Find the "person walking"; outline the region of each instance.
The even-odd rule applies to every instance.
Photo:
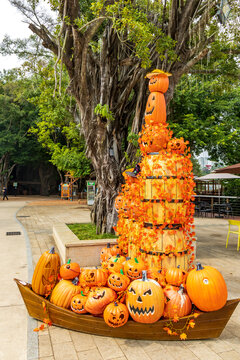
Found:
[[[5,200],[5,197],[8,201],[7,191],[7,188],[5,187],[3,187],[3,200]]]

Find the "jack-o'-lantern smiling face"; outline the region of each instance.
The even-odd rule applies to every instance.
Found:
[[[109,276],[108,281],[108,286],[112,289],[118,292],[120,291],[124,291],[126,289],[130,282],[130,280],[125,274],[124,276],[122,269],[120,273],[114,273]]]
[[[96,315],[101,314],[102,314],[104,309],[106,305],[115,300],[117,296],[114,290],[113,290],[109,288],[104,287],[100,288],[96,288],[89,293],[85,306],[85,309],[89,312]]]
[[[131,315],[134,320],[139,322],[146,323],[152,323],[158,320],[162,315],[164,307],[164,296],[163,291],[159,284],[153,280],[147,279],[146,275],[146,271],[143,271],[144,277],[140,279],[133,281],[129,286],[127,292],[126,304]]]
[[[146,265],[142,260],[135,258],[133,259],[131,259],[125,262],[124,267],[124,272],[129,278],[134,280],[142,277],[142,270],[145,270],[146,266]]]
[[[114,302],[114,303],[109,304],[104,311],[103,317],[104,315],[104,321],[111,327],[119,327],[124,325],[128,320],[129,314],[126,305],[125,305],[121,303]]]
[[[163,94],[159,92],[152,92],[149,96],[147,101],[145,115],[145,122],[148,124],[152,124],[165,123],[166,121],[166,107],[165,98]]]
[[[71,307],[72,311],[73,311],[79,314],[82,314],[87,312],[84,307],[87,299],[87,296],[83,294],[78,294],[74,296],[71,301]]]

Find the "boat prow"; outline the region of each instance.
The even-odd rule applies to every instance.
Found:
[[[68,329],[91,334],[105,336],[130,339],[153,340],[176,340],[175,336],[169,336],[163,328],[166,327],[167,320],[161,320],[152,324],[143,324],[130,320],[122,327],[116,328],[112,328],[107,325],[102,318],[84,314],[80,315],[61,307],[58,307],[39,295],[33,292],[31,285],[18,279],[14,279],[17,284],[30,316],[42,321],[46,316],[46,311],[52,324],[58,326]],[[187,330],[187,339],[200,339],[215,338],[219,337],[239,302],[240,299],[234,299],[228,300],[225,306],[219,310],[205,313],[201,312],[199,316],[195,320],[195,327]],[[189,317],[183,317],[173,326],[178,330],[184,327]],[[41,306],[44,300],[46,310]]]

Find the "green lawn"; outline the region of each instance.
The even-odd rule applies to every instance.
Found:
[[[101,239],[112,239],[117,238],[117,236],[112,234],[96,234],[96,226],[90,223],[85,223],[87,224],[68,224],[68,226],[75,235],[81,240]]]

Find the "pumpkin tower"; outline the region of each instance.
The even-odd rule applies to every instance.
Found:
[[[182,139],[173,138],[166,122],[166,106],[164,94],[168,89],[170,74],[155,69],[152,73],[148,74],[150,94],[146,105],[145,122],[140,135],[139,142],[142,155],[142,159],[138,169],[124,172],[125,183],[120,194],[115,201],[119,212],[119,220],[116,229],[119,235],[118,242],[123,251],[131,257],[139,257],[145,260],[149,266],[157,266],[165,269],[178,266],[185,270],[189,270],[194,257],[194,250],[193,243],[195,234],[193,230],[193,216],[194,212],[193,195],[194,182],[188,144]]]

